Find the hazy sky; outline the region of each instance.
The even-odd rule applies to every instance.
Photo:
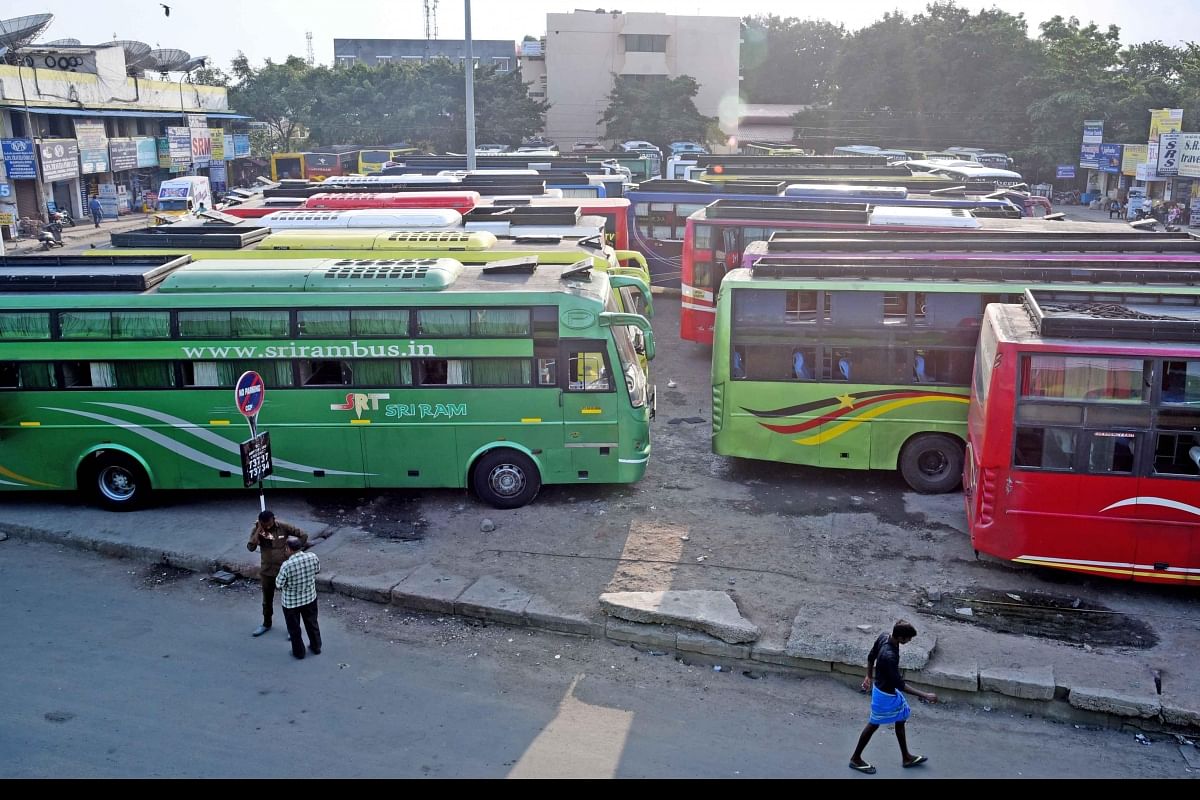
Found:
[[[334,38],[424,38],[422,0],[195,0],[165,0],[171,10],[168,18],[157,0],[6,0],[0,16],[53,12],[55,19],[42,40],[72,37],[90,43],[116,38],[142,40],[154,47],[172,47],[214,57],[223,69],[240,49],[257,64],[267,57],[280,61],[289,54],[305,55],[305,31],[312,31],[316,60],[331,63]],[[1038,23],[1055,14],[1120,26],[1125,43],[1158,39],[1174,43],[1200,40],[1200,0],[1176,0],[1172,3],[1146,3],[1135,0],[997,0],[993,2],[959,2],[972,10],[994,5],[1013,13],[1024,12],[1034,34]],[[910,14],[925,9],[925,0],[855,0],[838,4],[808,0],[686,0],[682,3],[647,0],[622,4],[607,0],[601,8],[684,14],[735,15],[762,13],[823,18],[854,28],[863,27],[894,8]],[[539,0],[473,0],[473,37],[521,40],[524,35],[544,35],[546,12],[566,13],[585,4]],[[463,2],[459,0],[440,0],[438,16],[440,38],[463,38]]]

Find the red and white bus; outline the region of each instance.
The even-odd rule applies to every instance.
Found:
[[[1026,291],[1023,305],[988,305],[977,351],[969,412],[964,481],[970,535],[975,551],[1020,563],[1124,580],[1200,585],[1200,287],[1173,287],[1170,295],[1158,294],[1148,291]]]

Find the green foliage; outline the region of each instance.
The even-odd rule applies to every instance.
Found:
[[[832,65],[844,42],[846,34],[844,27],[821,20],[801,20],[797,18],[761,15],[743,18],[741,61],[743,74],[742,91],[747,101],[755,103],[808,104],[828,102],[832,91]]]
[[[674,141],[692,141],[703,143],[707,141],[713,119],[700,114],[693,103],[699,88],[694,78],[683,75],[673,79],[644,80],[627,76],[614,76],[614,87],[608,96],[610,102],[599,121],[606,125],[605,137],[618,141],[634,139],[647,140],[658,146],[665,153],[669,153],[669,144]]]
[[[272,146],[284,151],[299,147],[304,136],[308,147],[342,144],[389,144],[401,141],[439,151],[462,152],[465,147],[465,82],[462,67],[443,58],[425,64],[387,63],[372,67],[360,64],[342,67],[311,67],[295,56],[280,65],[269,61],[256,70],[241,56],[232,64],[236,82],[231,91],[231,103],[236,109],[268,124]],[[548,104],[529,98],[518,72],[500,73],[488,67],[475,72],[476,121],[478,141],[518,144],[542,129]]]

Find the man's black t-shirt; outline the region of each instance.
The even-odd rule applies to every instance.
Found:
[[[876,686],[883,692],[893,694],[897,689],[902,690],[907,688],[899,668],[899,645],[892,642],[889,633],[883,633],[878,637],[871,650],[868,657],[868,663],[874,663],[874,670],[873,679]]]

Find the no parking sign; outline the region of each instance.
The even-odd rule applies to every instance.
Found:
[[[263,379],[257,372],[247,371],[240,376],[235,386],[235,402],[239,411],[250,420],[252,428],[255,419],[260,411],[265,400],[265,385]]]

